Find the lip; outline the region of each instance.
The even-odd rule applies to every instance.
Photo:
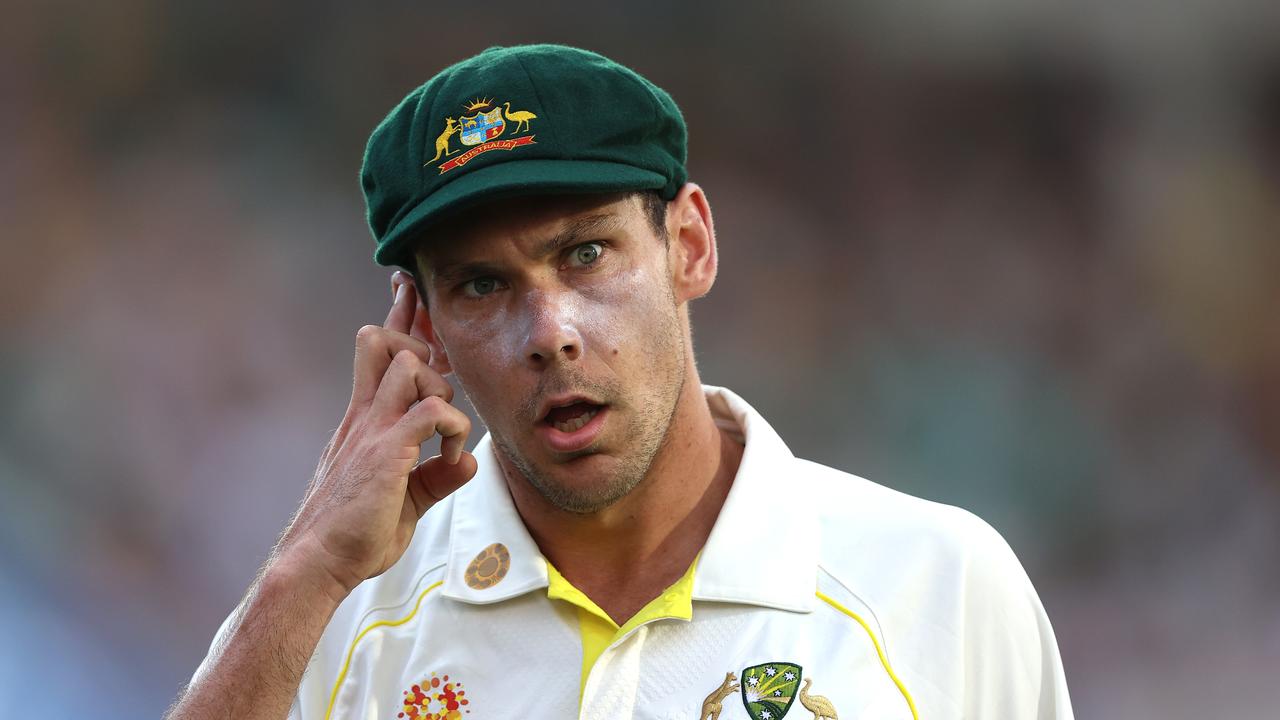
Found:
[[[545,421],[551,410],[556,408],[568,406],[580,402],[595,405],[603,406],[605,404],[587,396],[579,394],[563,394],[565,395],[554,396],[545,401],[539,409],[537,418],[540,423]]]
[[[609,407],[602,405],[597,413],[583,427],[571,432],[564,432],[559,430],[545,421],[539,421],[536,425],[536,433],[553,452],[564,453],[574,452],[585,448],[595,441],[602,431],[606,415],[609,413]],[[551,407],[558,407],[553,404],[548,407],[548,413]]]

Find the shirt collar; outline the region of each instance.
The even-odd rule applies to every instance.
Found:
[[[548,585],[546,560],[525,527],[515,507],[493,447],[491,436],[487,432],[473,451],[478,467],[476,475],[462,488],[455,492],[450,533],[450,550],[442,592],[445,596],[468,602],[484,604],[502,601]],[[474,586],[467,582],[466,573],[471,564],[496,542],[508,549],[509,567],[497,583],[487,586]]]
[[[744,444],[743,456],[726,502],[699,557],[692,590],[693,600],[742,603],[807,612],[813,608],[818,548],[817,514],[804,496],[796,497],[794,456],[773,429],[750,405],[726,388],[702,386],[717,425]],[[442,592],[446,597],[473,603],[495,603],[548,586],[547,561],[525,528],[507,488],[490,436],[486,434],[473,451],[478,463],[477,475],[454,495],[449,556]],[[467,583],[467,568],[495,542],[507,547],[510,565],[501,581],[481,588]]]
[[[763,417],[739,396],[723,387],[703,386],[716,424],[745,445],[735,480],[700,557],[693,590],[695,600],[736,602],[804,612],[814,609],[819,541],[817,513],[798,480],[796,461],[789,449]]]

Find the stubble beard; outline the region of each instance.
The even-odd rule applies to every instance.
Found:
[[[649,391],[629,404],[636,410],[631,423],[619,433],[625,440],[630,439],[631,451],[615,456],[616,466],[605,475],[599,476],[586,483],[564,483],[532,462],[505,438],[496,433],[491,436],[501,452],[547,502],[559,509],[576,514],[591,514],[607,508],[632,492],[647,476],[655,459],[670,441],[671,431],[686,379],[686,355],[679,339],[680,327],[677,319],[659,341],[649,346],[652,358],[677,357],[673,375],[645,385]],[[579,457],[597,453],[596,443],[572,455]],[[576,387],[590,389],[590,383],[581,383]],[[618,397],[605,391],[603,397]]]

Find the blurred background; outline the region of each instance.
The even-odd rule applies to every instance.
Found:
[[[495,44],[556,40],[596,50],[632,66],[674,94],[690,126],[690,174],[711,197],[723,260],[717,288],[693,309],[703,379],[735,389],[766,415],[797,453],[920,496],[970,508],[1002,532],[1025,563],[1055,626],[1079,718],[1274,717],[1280,697],[1280,3],[1259,0],[1113,1],[717,2],[256,3],[52,0],[5,5],[0,55],[0,717],[45,719],[82,711],[104,720],[159,716],[198,663],[288,519],[349,399],[354,331],[386,316],[390,272],[375,265],[356,175],[367,134],[396,101],[443,66]]]

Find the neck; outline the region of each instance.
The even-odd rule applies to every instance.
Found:
[[[732,484],[744,448],[717,429],[695,370],[684,385],[665,443],[655,457],[645,478],[633,491],[612,506],[591,514],[574,514],[551,506],[525,482],[509,483],[517,509],[538,546],[562,575],[610,615],[620,625],[684,574],[705,543]]]

